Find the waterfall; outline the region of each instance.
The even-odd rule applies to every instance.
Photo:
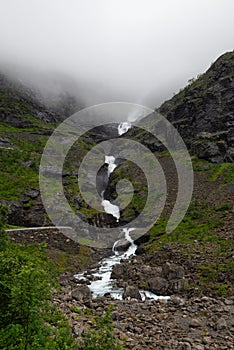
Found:
[[[131,123],[129,122],[123,122],[119,124],[118,127],[118,132],[119,136],[120,136],[126,133],[131,127]]]
[[[120,211],[118,206],[111,204],[111,202],[105,199],[104,196],[105,190],[103,190],[101,195],[102,199],[102,201],[101,203],[106,213],[110,214],[115,217],[117,222],[119,221],[120,215]],[[105,163],[108,164],[108,179],[117,166],[115,163],[115,157],[111,156],[105,156]]]
[[[108,292],[115,299],[122,299],[123,288],[118,288],[113,285],[113,281],[111,278],[112,267],[117,264],[120,264],[122,259],[128,259],[132,256],[134,256],[137,248],[137,246],[134,241],[130,235],[130,231],[134,231],[134,228],[124,228],[123,231],[125,239],[131,244],[126,251],[127,252],[119,253],[115,248],[120,240],[117,240],[113,245],[112,250],[114,254],[108,258],[102,260],[98,269],[91,274],[95,280],[91,279],[91,282],[88,286],[92,293],[93,298],[104,295]],[[120,216],[120,211],[118,206],[112,204],[107,200],[105,198],[105,188],[101,194],[101,203],[103,207],[105,212],[114,216],[118,223]],[[108,166],[107,173],[109,178],[111,174],[117,166],[115,163],[115,157],[111,155],[105,155],[105,162]],[[151,291],[139,290],[143,301],[147,299],[146,298],[154,300],[161,298],[168,299],[168,297],[160,297],[150,292]],[[118,125],[118,132],[119,136],[120,136],[127,132],[131,127],[131,122],[123,122]],[[88,279],[85,276],[87,272],[85,272],[78,274],[74,276],[77,280],[83,281]]]

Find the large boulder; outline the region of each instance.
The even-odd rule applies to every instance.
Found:
[[[142,300],[142,298],[139,291],[138,287],[134,286],[132,286],[126,285],[124,291],[123,295],[123,299],[129,299],[127,298],[133,299]]]
[[[127,250],[131,244],[127,239],[122,239],[118,241],[117,242],[114,247],[114,250],[119,252],[123,252]]]
[[[166,279],[165,279],[161,277],[155,276],[157,277],[150,278],[148,282],[149,290],[157,295],[168,295],[168,289],[169,285]]]
[[[179,279],[183,279],[185,275],[185,272],[183,267],[178,265],[167,262],[162,266],[162,271],[161,276],[167,280],[170,281],[170,280]]]
[[[127,272],[127,267],[123,264],[117,264],[113,266],[111,275],[111,279],[121,279]]]
[[[81,285],[77,287],[77,288],[72,291],[72,298],[81,303],[85,305],[86,306],[91,307],[92,305],[92,295],[90,289],[85,285]]]

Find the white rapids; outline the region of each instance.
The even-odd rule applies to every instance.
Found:
[[[123,122],[119,124],[118,127],[118,132],[119,136],[120,136],[126,133],[131,127],[131,123],[129,122]]]
[[[135,252],[137,248],[133,240],[130,236],[130,232],[134,230],[134,228],[126,229],[122,229],[125,234],[125,238],[131,243],[129,247],[126,252],[119,254],[114,248],[118,241],[114,242],[113,249],[114,254],[108,258],[103,259],[100,263],[100,265],[97,271],[92,273],[92,276],[97,280],[93,280],[90,285],[88,285],[92,293],[93,298],[99,297],[109,293],[113,299],[117,299],[122,300],[123,288],[119,288],[115,286],[115,280],[111,279],[112,267],[117,264],[120,264],[121,260],[127,259],[135,255]],[[166,300],[170,298],[167,296],[158,296],[150,291],[144,290],[139,290],[143,301],[147,299],[153,300],[162,299]],[[78,280],[85,281],[86,277],[85,276],[87,272],[86,271],[82,273],[74,276]]]

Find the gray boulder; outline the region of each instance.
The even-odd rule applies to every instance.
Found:
[[[168,293],[168,285],[169,287],[167,280],[161,277],[152,277],[154,278],[150,278],[148,282],[149,288],[150,291],[158,295],[167,295]]]
[[[129,299],[127,298],[133,299],[142,300],[138,287],[134,286],[130,286],[129,285],[125,286],[125,287],[123,295],[123,299]]]
[[[168,262],[166,262],[162,267],[162,271],[161,276],[167,280],[169,281],[175,279],[180,279],[184,278],[185,274],[185,272],[183,267],[175,264],[172,264]]]

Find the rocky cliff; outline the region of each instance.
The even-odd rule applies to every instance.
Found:
[[[214,162],[234,162],[234,64],[234,51],[225,54],[218,58],[205,73],[194,80],[171,99],[162,104],[158,111],[169,119],[178,130],[191,152],[201,158]]]

